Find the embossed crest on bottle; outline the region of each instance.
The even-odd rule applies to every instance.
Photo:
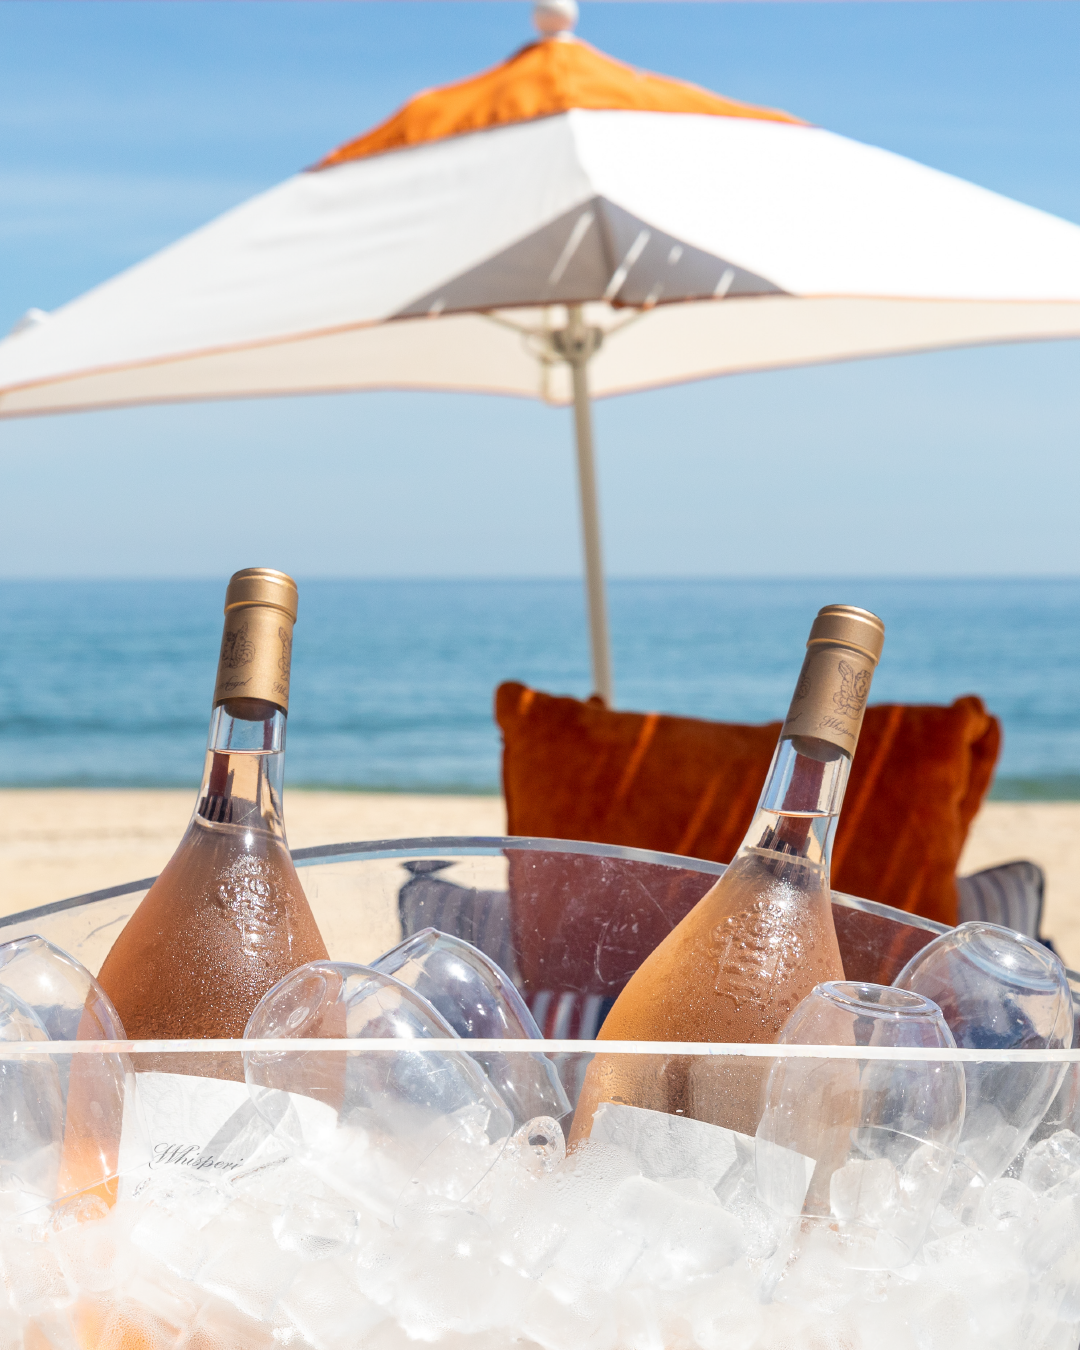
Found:
[[[265,866],[262,859],[242,855],[228,868],[218,886],[214,899],[240,934],[240,946],[245,955],[257,957],[272,945],[284,906],[275,891],[273,871]]]
[[[771,897],[756,899],[746,910],[729,915],[713,929],[711,936],[712,953],[715,964],[714,992],[733,1004],[735,1013],[742,1012],[747,1004],[759,1002],[763,984],[770,988],[785,984],[795,973],[806,954],[797,921],[797,912],[792,905],[785,907]]]
[[[814,737],[834,744],[853,756],[859,735],[874,669],[880,657],[884,638],[884,626],[876,615],[852,606],[832,605],[821,609],[812,627],[802,668],[781,735]]]

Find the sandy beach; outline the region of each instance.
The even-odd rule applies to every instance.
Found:
[[[0,790],[0,914],[15,913],[34,906],[156,874],[172,852],[190,816],[193,794],[185,791],[88,790]],[[1016,858],[1031,858],[1045,869],[1047,880],[1044,932],[1053,938],[1067,965],[1080,968],[1080,803],[986,803],[976,819],[961,860],[962,874]],[[345,841],[459,834],[497,835],[504,830],[505,814],[500,797],[293,791],[287,798],[289,840],[294,848]]]
[[[8,914],[55,900],[155,875],[170,857],[190,818],[194,793],[184,790],[8,790],[0,790],[0,913]],[[500,796],[430,795],[295,791],[287,794],[286,817],[290,846],[297,848],[337,842],[440,835],[500,835],[505,829],[505,813]]]

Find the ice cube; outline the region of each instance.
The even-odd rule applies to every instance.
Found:
[[[555,1253],[553,1261],[542,1278],[560,1296],[570,1301],[582,1290],[610,1292],[620,1287],[644,1249],[645,1237],[641,1229],[630,1225],[622,1228],[611,1222],[609,1216],[593,1212],[580,1216]]]
[[[1024,1256],[1038,1285],[1040,1306],[1060,1320],[1070,1322],[1080,1319],[1080,1196],[1068,1195],[1040,1211],[1037,1225],[1024,1246]]]
[[[564,1287],[561,1281],[546,1274],[538,1287],[532,1291],[522,1311],[519,1324],[521,1336],[547,1350],[574,1350],[578,1347],[586,1347],[590,1350],[615,1350],[620,1342],[619,1301],[613,1296],[585,1286]]]
[[[855,1222],[877,1227],[885,1227],[900,1205],[900,1186],[896,1168],[887,1158],[867,1160],[851,1160],[833,1172],[830,1181],[830,1210],[834,1217],[843,1222]]]
[[[266,1208],[236,1199],[202,1230],[202,1236],[207,1253],[193,1277],[198,1286],[216,1295],[257,1321],[267,1321],[279,1299],[285,1294],[300,1265],[297,1256],[282,1251],[272,1242],[252,1240],[256,1235],[269,1229],[273,1216]]]
[[[278,1321],[304,1338],[304,1344],[319,1350],[340,1350],[344,1347],[366,1343],[371,1330],[387,1317],[385,1310],[369,1300],[351,1284],[352,1265],[346,1261],[335,1259],[304,1266],[293,1281],[277,1308]]]
[[[83,1342],[80,1333],[83,1329],[77,1322],[69,1308],[52,1312],[20,1319],[21,1325],[5,1328],[0,1320],[0,1350],[24,1350],[24,1346],[29,1345],[36,1350],[83,1350]],[[78,1321],[85,1321],[85,1316]]]
[[[320,1261],[342,1253],[357,1236],[357,1211],[313,1197],[297,1197],[281,1214],[274,1218],[272,1226],[277,1243],[283,1250],[295,1252],[308,1261]]]
[[[732,1263],[742,1252],[742,1240],[739,1222],[722,1208],[714,1193],[695,1178],[660,1184],[645,1177],[630,1177],[620,1183],[602,1213],[615,1231],[642,1239],[642,1251],[634,1275],[659,1288],[676,1288],[692,1280],[713,1274]]]
[[[1000,1178],[985,1188],[980,1198],[977,1213],[977,1223],[981,1227],[997,1231],[1017,1232],[1019,1241],[1023,1241],[1023,1235],[1037,1219],[1037,1200],[1027,1185],[1010,1178]]]
[[[794,1338],[787,1339],[776,1331],[777,1312],[783,1315],[787,1309],[762,1303],[753,1286],[742,1271],[728,1271],[685,1294],[680,1301],[679,1318],[689,1333],[689,1343],[701,1350],[731,1350],[735,1347],[791,1344]],[[772,1335],[765,1332],[766,1322],[772,1325]]]
[[[71,1202],[54,1212],[47,1237],[63,1266],[72,1287],[81,1293],[103,1293],[120,1286],[133,1265],[129,1236],[130,1224],[127,1213],[118,1217],[99,1197],[90,1196]]]
[[[632,1157],[620,1148],[590,1138],[579,1145],[563,1165],[538,1177],[503,1160],[482,1189],[495,1230],[501,1260],[533,1279],[538,1278],[552,1265],[560,1249],[572,1233],[587,1227],[593,1232],[599,1211],[620,1181],[641,1173]]]
[[[0,1276],[2,1287],[13,1305],[24,1314],[39,1315],[70,1302],[74,1292],[67,1275],[55,1251],[43,1243],[28,1242],[20,1236],[0,1241]]]
[[[790,1221],[776,1252],[763,1267],[760,1288],[762,1300],[835,1317],[854,1305],[879,1296],[882,1283],[889,1277],[878,1269],[873,1234],[846,1231],[818,1217]]]
[[[644,1175],[653,1179],[695,1177],[714,1188],[736,1163],[736,1135],[733,1131],[683,1116],[607,1101],[599,1106],[594,1117],[590,1140],[605,1142],[625,1150],[634,1157]]]
[[[165,1271],[144,1269],[129,1277],[122,1291],[101,1298],[93,1303],[91,1316],[80,1316],[81,1345],[98,1347],[117,1346],[161,1347],[185,1344],[185,1333],[191,1329],[198,1310],[198,1291],[184,1288]]]
[[[185,1336],[177,1345],[177,1350],[279,1350],[281,1342],[269,1327],[254,1321],[233,1307],[215,1300],[202,1307],[190,1325]],[[144,1343],[136,1340],[123,1342],[124,1347],[138,1345],[141,1350]],[[172,1350],[172,1342],[162,1341],[160,1350]],[[158,1342],[151,1342],[154,1350],[158,1350]]]
[[[452,1224],[443,1242],[425,1246],[411,1255],[402,1273],[393,1306],[393,1317],[411,1339],[430,1341],[442,1340],[452,1336],[476,1337],[501,1326],[508,1329],[514,1326],[534,1287],[517,1272],[493,1259],[490,1241],[477,1248],[464,1233],[457,1238]]]
[[[191,1280],[209,1255],[209,1248],[198,1227],[191,1223],[183,1213],[173,1212],[152,1204],[132,1230],[131,1241],[183,1279]]]
[[[957,1229],[950,1235],[925,1242],[915,1265],[902,1273],[912,1279],[914,1288],[903,1312],[913,1312],[914,1331],[919,1343],[945,1347],[992,1346],[1006,1350],[1031,1344],[1020,1334],[1031,1284],[1020,1243],[1008,1232],[967,1227]]]
[[[717,1192],[725,1210],[734,1217],[739,1224],[743,1249],[748,1260],[755,1261],[771,1256],[776,1248],[784,1228],[784,1219],[762,1202],[758,1194],[752,1160],[749,1167],[732,1169]]]
[[[494,1238],[500,1261],[531,1279],[537,1279],[551,1263],[557,1250],[568,1234],[571,1223],[561,1211],[557,1177],[535,1176],[504,1155],[477,1193],[485,1199],[484,1209],[493,1227]]]
[[[1042,1193],[1063,1182],[1072,1179],[1080,1170],[1080,1137],[1070,1130],[1062,1130],[1036,1144],[1029,1150],[1024,1159],[1021,1180],[1033,1193]]]

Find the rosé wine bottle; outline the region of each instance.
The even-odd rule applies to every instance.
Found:
[[[297,612],[297,587],[290,577],[272,569],[252,568],[235,573],[226,592],[224,629],[203,780],[190,824],[175,853],[118,936],[98,975],[132,1039],[239,1038],[257,1001],[280,979],[306,962],[327,959],[327,953],[288,851],[282,813],[282,790],[292,635]]]
[[[811,629],[805,660],[751,827],[727,871],[633,974],[607,1016],[597,1039],[608,1041],[774,1043],[794,1008],[817,984],[845,978],[831,913],[830,852],[873,673],[883,646],[884,625],[874,614],[850,606],[832,605],[821,609]],[[752,1134],[760,1114],[760,1095],[769,1059],[598,1054],[590,1066],[575,1115],[572,1143],[588,1135],[596,1108],[605,1100],[682,1114]]]

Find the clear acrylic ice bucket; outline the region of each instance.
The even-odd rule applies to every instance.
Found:
[[[832,1183],[832,1217],[808,1219],[790,1199],[821,1188],[815,1160],[694,1117],[694,1096],[660,1090],[673,1082],[767,1082],[787,1064],[843,1079],[976,1059],[994,1073],[1009,1074],[1009,1052],[884,1051],[858,1047],[603,1044],[599,1054],[645,1088],[651,1107],[606,1106],[584,1148],[564,1157],[572,1116],[511,1128],[462,1110],[452,1119],[412,1110],[373,1113],[371,1094],[340,1131],[352,1083],[412,1082],[470,1067],[468,1042],[187,1042],[3,1045],[0,1066],[6,1074],[45,1056],[69,1085],[97,1055],[128,1053],[132,1071],[115,1183],[51,1205],[0,1213],[0,1350],[242,1350],[290,1346],[324,1350],[415,1345],[671,1350],[675,1347],[815,1346],[1074,1350],[1080,1340],[1080,1139],[1080,1051],[1037,1052],[1062,1083],[1022,1154],[964,1216],[939,1206],[926,1216],[913,1249],[882,1245],[922,1199],[917,1139],[910,1168],[888,1171],[869,1152]],[[479,945],[515,979],[547,1040],[497,1043],[507,1054],[548,1054],[574,1103],[598,1048],[590,1043],[611,1001],[640,961],[724,871],[715,864],[609,846],[523,839],[429,839],[297,850],[296,864],[333,960],[367,961],[422,927],[434,926]],[[65,948],[95,972],[149,881],[15,915],[0,925],[0,942],[36,932]],[[833,909],[848,979],[887,983],[940,926],[839,894]],[[244,1079],[245,1054],[297,1090],[261,1098]]]

